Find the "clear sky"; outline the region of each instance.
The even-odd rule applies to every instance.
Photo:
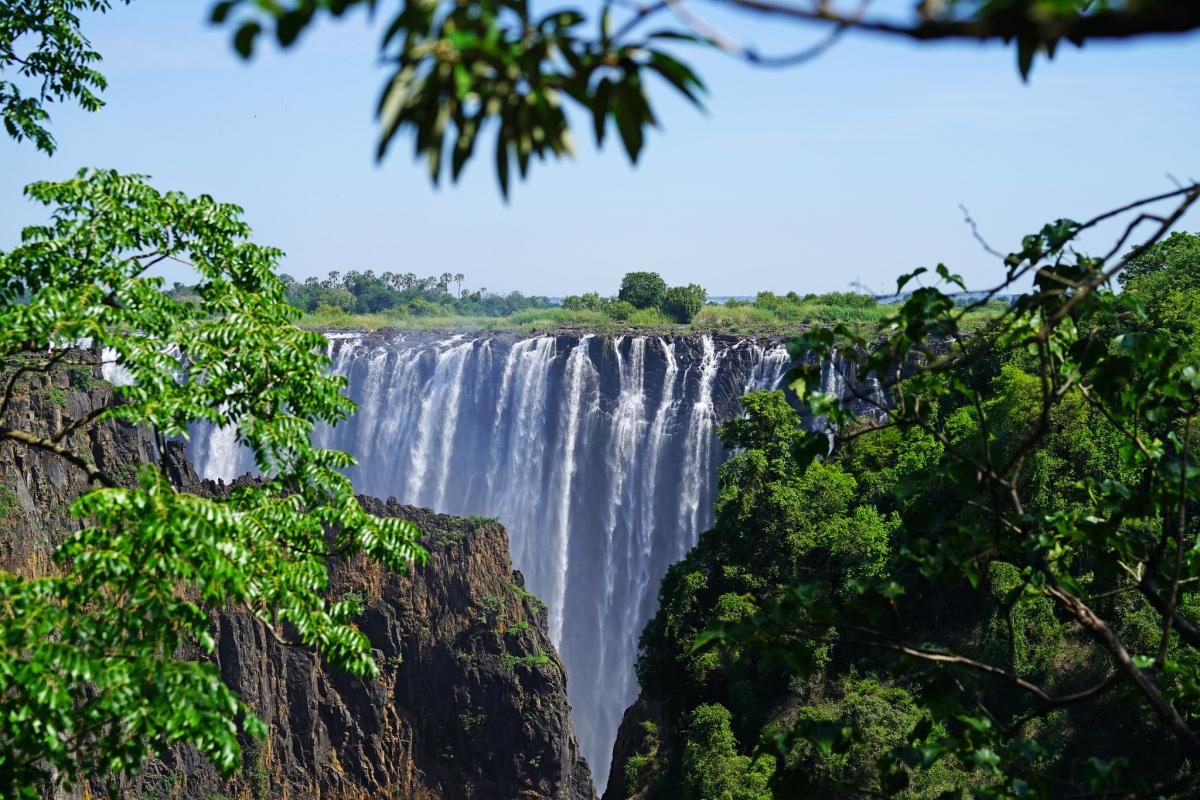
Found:
[[[534,167],[531,181],[516,185],[506,206],[496,188],[488,149],[459,185],[433,189],[405,139],[381,165],[374,161],[376,99],[385,74],[375,60],[377,35],[361,17],[321,25],[288,54],[268,47],[248,65],[233,56],[227,31],[207,26],[208,0],[138,0],[86,25],[110,81],[106,108],[92,115],[68,108],[52,108],[60,151],[52,158],[0,136],[0,248],[15,245],[20,227],[44,216],[20,197],[20,187],[33,180],[66,176],[85,164],[150,174],[159,188],[208,193],[243,206],[258,241],[285,249],[284,270],[300,277],[340,269],[467,274],[467,286],[558,295],[589,290],[611,293],[628,269],[656,269],[671,283],[699,282],[713,294],[846,289],[857,280],[876,292],[890,289],[897,273],[943,261],[978,287],[998,273],[963,225],[959,204],[966,204],[993,245],[1007,250],[1049,218],[1082,218],[1133,198],[1172,188],[1165,174],[1200,178],[1200,36],[1063,49],[1053,63],[1039,62],[1028,85],[1020,81],[1010,49],[959,45],[907,45],[865,36],[849,37],[817,61],[785,71],[764,71],[708,53],[694,57],[709,85],[708,113],[699,114],[655,87],[664,130],[652,136],[639,166],[630,167],[612,140],[598,153],[586,128],[577,131],[578,158]],[[814,31],[780,25],[742,30],[766,46],[804,42]]]

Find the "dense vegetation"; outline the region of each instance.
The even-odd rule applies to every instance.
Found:
[[[839,415],[824,396],[812,401],[841,424],[834,450],[802,428],[800,416],[778,391],[745,397],[746,416],[723,426],[720,438],[736,454],[722,467],[715,525],[662,582],[659,611],[643,633],[638,671],[643,693],[659,710],[643,721],[644,741],[636,756],[614,766],[630,797],[756,800],[772,797],[874,795],[916,797],[1181,796],[1197,784],[1200,648],[1200,551],[1197,547],[1193,421],[1200,404],[1196,362],[1200,352],[1200,236],[1178,233],[1123,258],[1122,294],[1102,288],[1100,261],[1059,260],[1079,224],[1064,222],[1009,258],[1041,269],[1038,282],[1010,314],[948,349],[927,346],[959,314],[937,290],[922,290],[892,316],[890,341],[872,358],[858,340],[863,369],[881,374],[892,363],[894,407],[885,423]],[[1093,287],[1056,323],[1054,317],[1073,296],[1056,293],[1065,276]],[[818,349],[834,340],[828,330],[797,344]],[[814,385],[801,369],[795,389]],[[895,360],[917,347],[921,358]]]

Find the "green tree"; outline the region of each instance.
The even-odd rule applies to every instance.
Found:
[[[1175,231],[1165,239],[1152,245],[1139,254],[1129,259],[1129,264],[1118,276],[1119,283],[1123,286],[1129,286],[1131,282],[1136,282],[1158,272],[1174,273],[1178,280],[1190,287],[1200,285],[1200,235],[1179,231]]]
[[[661,276],[653,272],[631,272],[624,275],[617,299],[628,302],[638,309],[661,308],[668,287]]]
[[[1123,271],[1118,277],[1128,295],[1140,302],[1147,319],[1147,324],[1167,335],[1192,357],[1200,353],[1200,235],[1176,231],[1163,241],[1157,243],[1131,261],[1128,272]]]
[[[627,321],[636,313],[637,309],[633,304],[625,300],[616,300],[606,304],[604,311],[611,319],[619,321]]]
[[[94,51],[80,27],[80,13],[103,13],[111,9],[113,0],[0,0],[0,114],[9,135],[19,141],[28,138],[42,151],[52,155],[57,144],[46,126],[49,121],[48,104],[72,101],[88,111],[96,111],[104,105],[98,94],[107,86],[106,78],[92,66],[101,60],[100,54]],[[24,92],[19,82],[27,84]]]
[[[700,286],[696,284],[690,284],[686,286],[671,287],[666,291],[661,306],[663,311],[675,321],[680,324],[690,324],[707,300],[707,292]]]
[[[825,597],[843,596],[855,580],[884,573],[894,521],[857,502],[856,480],[835,464],[803,463],[796,457],[808,434],[781,391],[752,393],[741,399],[745,413],[720,428],[721,443],[734,454],[721,468],[716,521],[684,559],[669,568],[659,592],[659,609],[642,633],[636,672],[645,695],[663,708],[662,743],[617,774],[631,774],[635,788],[654,798],[739,796],[765,797],[765,781],[772,771],[760,754],[748,756],[764,736],[769,736],[779,707],[790,708],[799,701],[788,692],[796,673],[794,666],[757,657],[748,652],[697,651],[692,644],[705,629],[718,624],[736,624],[751,617],[784,586],[799,580],[812,580]],[[825,661],[826,653],[812,652],[812,663]],[[713,765],[724,765],[711,775]]]
[[[861,577],[842,597],[827,595],[819,583],[797,584],[741,619],[719,623],[699,640],[698,658],[712,641],[724,641],[734,654],[752,652],[798,664],[813,675],[812,652],[837,644],[834,652],[891,664],[915,691],[920,721],[882,756],[877,779],[866,775],[846,790],[912,794],[922,770],[944,762],[975,771],[974,794],[985,797],[1133,796],[1190,797],[1200,780],[1193,766],[1200,755],[1200,604],[1195,515],[1200,506],[1195,429],[1200,406],[1200,368],[1194,351],[1150,313],[1137,288],[1156,274],[1186,278],[1188,236],[1162,237],[1200,198],[1200,185],[1191,185],[1082,223],[1064,219],[1046,225],[1004,258],[1005,276],[989,291],[999,294],[1028,279],[1033,284],[983,332],[964,337],[961,322],[969,310],[944,291],[963,282],[939,264],[940,285],[916,289],[875,331],[861,332],[842,326],[810,332],[791,343],[794,354],[828,355],[833,348],[852,361],[859,382],[884,375],[893,395],[885,422],[856,423],[841,398],[807,390],[821,379],[811,357],[797,364],[792,385],[820,413],[857,438],[913,431],[938,443],[903,481],[903,549],[886,575]],[[823,742],[817,733],[799,725],[773,743],[781,792],[812,784],[788,759],[796,741]],[[1104,219],[1125,217],[1129,224],[1107,258],[1079,253],[1076,239]],[[1151,217],[1152,230],[1121,256],[1147,205],[1173,203]],[[795,448],[809,460],[823,453],[822,436]],[[1116,293],[1117,277],[1130,265],[1142,268]],[[985,630],[983,644],[966,630]],[[897,281],[903,288],[921,269]]]
[[[771,796],[768,785],[773,769],[772,761],[764,756],[753,758],[738,753],[735,740],[730,726],[731,716],[729,710],[718,704],[699,706],[690,717],[684,753],[684,770],[693,791],[688,796],[697,800],[770,800]]]
[[[610,301],[595,292],[589,292],[582,295],[570,295],[563,298],[562,304],[562,308],[572,311],[598,311],[602,312],[606,310]]]
[[[0,572],[0,796],[36,798],[38,783],[53,779],[66,790],[82,778],[134,773],[145,758],[178,743],[191,744],[227,774],[239,765],[238,728],[262,736],[264,726],[223,683],[216,665],[184,656],[214,648],[208,609],[246,607],[277,637],[317,649],[330,664],[363,677],[377,674],[369,643],[351,622],[351,605],[326,599],[327,555],[362,552],[397,571],[425,557],[411,523],[367,515],[340,470],[353,463],[350,455],[314,448],[309,437],[317,421],[336,423],[353,411],[342,379],[328,376],[322,337],[295,328],[296,311],[284,300],[284,284],[272,274],[280,251],[255,245],[237,207],[174,192],[160,194],[137,176],[83,171],[69,181],[31,184],[27,195],[53,210],[49,223],[25,229],[20,246],[0,254],[0,441],[37,450],[85,474],[95,488],[72,504],[72,512],[85,524],[55,552],[56,573],[39,579]],[[184,436],[195,422],[234,427],[239,442],[251,449],[263,482],[214,499],[179,491],[155,465],[143,466],[134,485],[123,485],[118,464],[96,464],[87,449],[86,427],[109,420],[150,428],[164,453],[167,438]],[[8,414],[24,375],[72,363],[72,342],[110,349],[135,383],[115,389],[115,401],[44,434]],[[200,275],[199,304],[173,300],[148,268],[184,260]]]

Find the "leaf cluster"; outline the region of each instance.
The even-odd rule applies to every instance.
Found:
[[[485,0],[468,3],[425,2],[404,3],[388,24],[379,51],[394,70],[379,99],[377,114],[382,127],[376,156],[384,157],[398,132],[412,132],[416,156],[424,160],[435,185],[447,169],[455,182],[474,153],[481,134],[489,125],[495,129],[493,156],[500,191],[507,197],[513,167],[524,178],[532,161],[571,156],[575,147],[565,106],[572,101],[591,117],[597,145],[602,144],[611,125],[615,128],[630,160],[636,162],[643,148],[646,129],[658,123],[646,93],[646,76],[655,73],[695,105],[704,86],[691,68],[654,44],[688,37],[666,30],[630,40],[611,28],[609,12],[601,14],[598,33],[590,37],[580,33],[586,16],[575,8],[536,15],[526,0]],[[257,39],[270,24],[280,45],[288,48],[320,13],[339,17],[357,6],[375,10],[376,0],[296,0],[288,4],[226,0],[213,7],[213,22],[235,24],[234,47],[244,58],[251,55]]]
[[[107,80],[93,65],[102,60],[80,28],[81,13],[104,13],[112,8],[113,0],[40,0],[34,4],[26,0],[0,0],[0,111],[7,133],[18,141],[29,138],[39,150],[51,155],[56,150],[56,142],[47,127],[50,117],[47,107],[51,103],[75,102],[86,111],[95,111],[104,105],[98,94],[107,87]],[[14,78],[4,77],[7,72]]]
[[[202,196],[158,192],[138,176],[83,170],[70,180],[29,185],[27,195],[52,209],[49,223],[24,229],[20,246],[0,254],[0,357],[12,370],[2,405],[7,409],[16,377],[35,362],[53,363],[80,343],[104,354],[132,378],[113,401],[45,435],[6,420],[0,426],[0,439],[39,449],[86,473],[97,488],[76,501],[71,511],[87,523],[55,553],[59,573],[38,579],[5,574],[0,581],[0,772],[5,796],[25,792],[52,773],[66,787],[83,775],[127,775],[177,741],[192,744],[226,774],[240,763],[237,728],[261,735],[263,726],[222,682],[215,666],[196,657],[214,649],[208,612],[228,608],[247,608],[281,641],[314,648],[333,666],[367,678],[377,673],[367,638],[352,625],[355,602],[327,600],[327,557],[362,552],[396,571],[425,558],[412,523],[368,515],[341,471],[353,462],[348,454],[313,447],[310,437],[316,422],[336,423],[352,411],[342,379],[328,376],[322,337],[294,327],[298,312],[284,301],[285,287],[273,272],[280,252],[251,243],[239,208]],[[261,480],[220,497],[199,497],[171,485],[164,471],[146,465],[134,485],[122,485],[116,464],[99,466],[76,444],[75,431],[110,420],[150,428],[164,454],[170,437],[184,437],[199,421],[230,428],[253,454]],[[175,301],[162,291],[162,279],[146,275],[151,266],[183,261],[200,276],[198,303]]]

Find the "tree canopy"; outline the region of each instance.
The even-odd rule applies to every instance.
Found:
[[[277,637],[317,649],[330,664],[362,677],[377,674],[368,640],[350,621],[355,604],[326,596],[328,555],[362,552],[397,571],[424,557],[411,522],[373,517],[362,509],[341,469],[353,463],[348,454],[313,447],[309,438],[317,421],[336,423],[354,410],[340,378],[328,376],[321,336],[294,327],[297,311],[284,301],[284,285],[273,273],[280,251],[253,244],[239,208],[202,196],[157,192],[139,176],[84,170],[68,181],[31,184],[27,195],[51,209],[49,223],[25,229],[20,246],[0,255],[0,441],[37,449],[86,474],[94,488],[71,507],[84,524],[54,554],[58,570],[43,578],[0,572],[0,795],[36,798],[38,784],[53,778],[66,789],[83,777],[129,774],[176,742],[192,744],[226,774],[239,766],[238,728],[261,736],[262,725],[224,684],[215,665],[186,654],[214,649],[208,611],[215,608],[247,608]],[[150,428],[165,454],[167,438],[185,436],[198,421],[231,428],[254,456],[262,481],[213,499],[173,487],[163,468],[145,464],[133,481],[114,464],[97,465],[80,437],[88,427],[111,420]],[[45,432],[5,416],[27,377],[74,363],[76,342],[107,351],[134,381],[115,390],[114,400]],[[148,268],[181,260],[201,276],[197,304],[172,300]]]
[[[1091,257],[1072,249],[1077,237],[1101,219],[1050,223],[1005,258],[1008,273],[993,293],[1029,277],[1033,285],[990,327],[966,337],[958,325],[965,311],[943,290],[962,283],[943,266],[936,270],[942,285],[917,289],[872,332],[838,326],[812,331],[791,343],[795,355],[839,353],[853,361],[858,386],[880,377],[892,393],[884,421],[856,420],[839,399],[822,392],[813,359],[800,359],[791,387],[838,426],[841,442],[832,459],[857,475],[872,475],[863,499],[900,515],[899,543],[880,570],[855,575],[842,595],[828,593],[828,581],[802,580],[747,596],[739,618],[716,621],[691,657],[700,660],[714,641],[725,641],[734,660],[752,652],[751,663],[785,665],[806,681],[825,680],[851,670],[902,676],[912,705],[907,732],[875,748],[876,765],[861,762],[847,773],[840,754],[862,745],[865,733],[836,706],[826,718],[806,716],[763,738],[763,747],[777,756],[776,790],[800,795],[849,790],[918,796],[970,787],[977,797],[1076,797],[1086,786],[1099,795],[1187,797],[1200,780],[1192,766],[1200,755],[1196,686],[1200,684],[1195,516],[1198,505],[1195,429],[1200,403],[1200,374],[1192,341],[1175,322],[1197,319],[1190,296],[1195,235],[1162,238],[1200,195],[1200,186],[1189,186],[1117,211],[1131,216],[1113,254],[1144,224],[1152,228],[1122,256]],[[818,433],[792,446],[799,467],[824,457],[829,443]],[[1136,269],[1120,293],[1110,284],[1130,266]],[[1166,202],[1167,211],[1137,216],[1147,205]],[[916,273],[900,278],[902,290]]]

